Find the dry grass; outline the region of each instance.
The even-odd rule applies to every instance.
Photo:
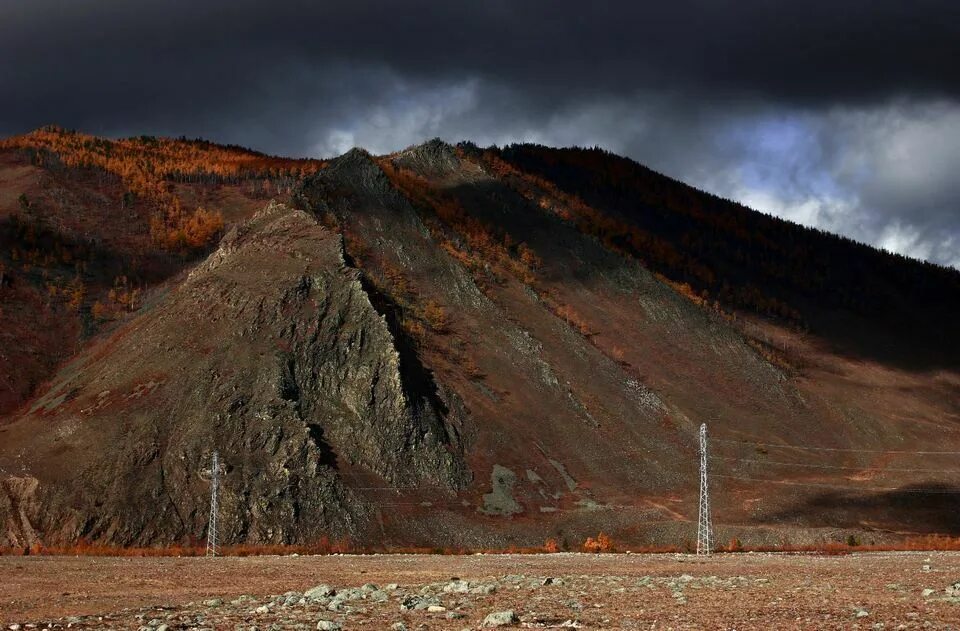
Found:
[[[550,538],[541,546],[514,546],[482,549],[417,546],[362,547],[353,545],[347,540],[331,541],[323,539],[313,544],[299,545],[262,545],[244,544],[221,547],[219,555],[235,557],[281,555],[379,554],[408,554],[458,556],[478,554],[547,554],[561,552],[561,547],[556,539]],[[941,535],[909,537],[896,544],[862,545],[846,542],[830,542],[807,545],[743,546],[735,539],[715,552],[729,554],[759,552],[826,555],[842,555],[858,552],[916,551],[960,551],[960,538]],[[104,545],[88,542],[81,542],[73,545],[63,546],[0,547],[0,556],[29,556],[178,557],[191,557],[204,556],[207,550],[203,544],[156,547],[128,547]],[[630,554],[661,554],[690,552],[686,548],[679,546],[619,546],[605,534],[601,533],[595,538],[589,537],[580,547],[581,551],[596,553],[617,553],[629,550]]]

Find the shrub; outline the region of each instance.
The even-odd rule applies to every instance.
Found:
[[[442,306],[433,301],[429,301],[425,308],[424,316],[431,329],[439,333],[444,333],[448,331],[449,325],[449,318],[446,312]]]
[[[613,543],[609,536],[601,532],[596,538],[588,537],[583,545],[583,550],[586,552],[600,553],[613,551]]]

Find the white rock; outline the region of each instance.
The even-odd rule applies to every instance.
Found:
[[[515,624],[519,622],[519,620],[515,612],[511,610],[496,612],[487,615],[482,623],[482,627],[486,628],[503,626]]]

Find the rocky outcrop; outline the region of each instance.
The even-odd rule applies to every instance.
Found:
[[[2,481],[7,492],[0,514],[8,542],[22,544],[38,537],[49,543],[87,537],[111,543],[140,544],[203,537],[207,518],[207,483],[199,476],[216,448],[225,464],[221,520],[224,542],[287,542],[359,535],[367,526],[368,506],[343,483],[346,476],[363,475],[385,486],[457,489],[467,478],[460,445],[447,427],[447,410],[435,393],[421,393],[404,380],[400,357],[384,318],[375,311],[356,271],[345,264],[339,236],[322,228],[307,214],[274,203],[247,222],[231,230],[218,249],[166,298],[75,360],[25,417],[4,428],[0,467],[9,470],[21,463],[37,481],[30,494],[11,476]],[[18,446],[29,443],[35,454],[28,463],[17,459]],[[25,511],[21,499],[29,495],[43,510]]]
[[[406,168],[434,177],[438,176],[442,177],[456,172],[461,169],[463,163],[457,154],[455,148],[437,137],[427,142],[411,147],[397,154],[393,159],[394,163],[401,167]]]

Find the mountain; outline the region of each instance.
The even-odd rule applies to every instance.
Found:
[[[954,504],[960,471],[950,463],[960,451],[960,272],[897,256],[767,216],[701,192],[604,151],[519,145],[500,149],[434,141],[383,157],[357,149],[328,162],[289,160],[200,141],[143,138],[112,142],[50,127],[0,144],[0,216],[4,226],[1,378],[6,385],[0,439],[0,521],[6,545],[94,540],[123,546],[186,542],[206,536],[208,484],[201,475],[215,449],[223,461],[222,540],[234,543],[309,543],[325,537],[371,546],[492,547],[541,544],[549,537],[571,547],[602,530],[625,544],[686,544],[696,536],[699,424],[709,427],[714,516],[721,537],[756,543],[960,531]]]

